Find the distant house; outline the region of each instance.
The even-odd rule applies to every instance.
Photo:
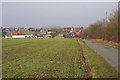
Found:
[[[74,32],[78,35],[80,32],[81,31],[78,31]]]
[[[47,34],[51,34],[52,32],[52,30],[48,30],[47,33]]]
[[[57,32],[53,30],[49,30],[48,29],[47,34],[55,33]]]
[[[52,35],[48,34],[42,36],[45,38],[52,38]]]
[[[71,31],[71,27],[66,27],[68,28],[64,28],[64,31],[69,33]]]
[[[74,28],[72,27],[70,31],[71,32],[73,32]]]
[[[33,35],[26,35],[22,33],[18,32],[12,32],[11,34],[12,38],[31,38],[36,36]]]
[[[64,34],[60,34],[56,36],[54,37],[56,38],[64,38],[63,35]]]

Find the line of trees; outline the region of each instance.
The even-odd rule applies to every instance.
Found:
[[[84,39],[87,39],[85,38],[90,39],[101,39],[105,40],[110,41],[118,42],[118,38],[120,39],[120,37],[118,37],[120,35],[120,32],[117,30],[120,30],[119,26],[120,22],[119,17],[120,19],[120,11],[119,13],[117,9],[116,11],[115,11],[110,15],[109,20],[106,21],[106,19],[104,19],[100,21],[98,21],[92,24],[81,32],[80,35],[81,33],[80,37]]]

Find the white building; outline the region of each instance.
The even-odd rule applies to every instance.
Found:
[[[31,38],[35,37],[38,38],[36,36],[32,35],[12,35],[12,38]]]
[[[14,33],[11,33],[12,38],[33,38],[33,37],[37,38],[37,36],[31,35],[25,35],[21,33],[16,32],[12,32]]]

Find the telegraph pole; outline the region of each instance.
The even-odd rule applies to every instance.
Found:
[[[107,11],[106,14],[105,23],[105,27],[107,27]],[[104,39],[106,39],[106,31],[105,29],[104,35]]]
[[[106,13],[105,24],[106,27],[107,25],[107,11]]]

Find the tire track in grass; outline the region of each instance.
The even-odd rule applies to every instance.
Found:
[[[68,73],[68,78],[74,78],[74,63],[75,59],[73,55],[71,61],[72,62],[70,68],[69,75]]]
[[[83,49],[81,49],[82,51],[83,63],[84,63],[87,70],[86,72],[88,73],[87,76],[87,78],[92,78],[93,77],[91,71],[92,73],[89,63],[87,62],[87,58],[85,56]],[[80,48],[82,48],[80,44],[80,43],[79,39],[78,41]]]
[[[88,73],[87,68],[85,62],[86,64],[85,59],[83,52],[81,47],[77,40],[76,39],[78,47],[81,48],[81,49],[78,50],[80,50],[78,54],[73,55],[71,58],[71,63],[69,72],[68,77],[69,78],[88,78]],[[76,72],[76,70],[77,70],[77,71]]]

